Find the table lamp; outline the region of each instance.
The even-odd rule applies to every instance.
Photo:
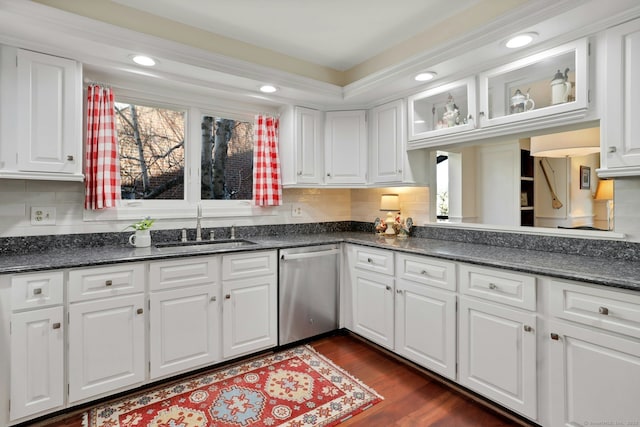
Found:
[[[613,200],[613,180],[604,180],[599,180],[594,198],[596,200],[605,200],[607,203],[607,230],[612,230],[612,222]]]
[[[393,227],[395,220],[394,212],[398,212],[400,210],[399,195],[397,194],[382,194],[381,198],[380,209],[382,211],[387,211],[387,216],[385,221],[386,225],[385,235],[395,235],[395,231]]]

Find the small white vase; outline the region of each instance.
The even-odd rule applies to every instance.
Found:
[[[151,245],[151,241],[150,230],[138,230],[129,237],[129,243],[136,247],[148,247]]]

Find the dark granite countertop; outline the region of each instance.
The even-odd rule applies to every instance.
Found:
[[[68,268],[94,266],[114,263],[158,260],[181,257],[244,251],[250,251],[334,243],[347,242],[452,260],[534,274],[640,291],[640,263],[636,261],[563,254],[541,251],[413,237],[387,240],[371,233],[351,232],[304,234],[247,238],[257,244],[236,248],[217,248],[213,245],[203,245],[195,249],[178,248],[174,250],[160,249],[155,247],[138,248],[122,245],[95,247],[63,248],[24,254],[7,254],[0,256],[0,273],[16,273]]]

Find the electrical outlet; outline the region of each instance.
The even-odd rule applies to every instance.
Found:
[[[296,204],[292,205],[292,211],[291,213],[292,217],[301,217],[302,215],[302,207],[299,205],[294,205]]]
[[[56,207],[39,207],[31,206],[31,225],[56,225]]]

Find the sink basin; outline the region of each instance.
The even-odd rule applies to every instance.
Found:
[[[159,243],[154,246],[161,251],[174,252],[183,252],[201,249],[232,249],[247,246],[256,245],[256,243],[245,239],[226,239],[228,240],[198,241],[176,242]]]

